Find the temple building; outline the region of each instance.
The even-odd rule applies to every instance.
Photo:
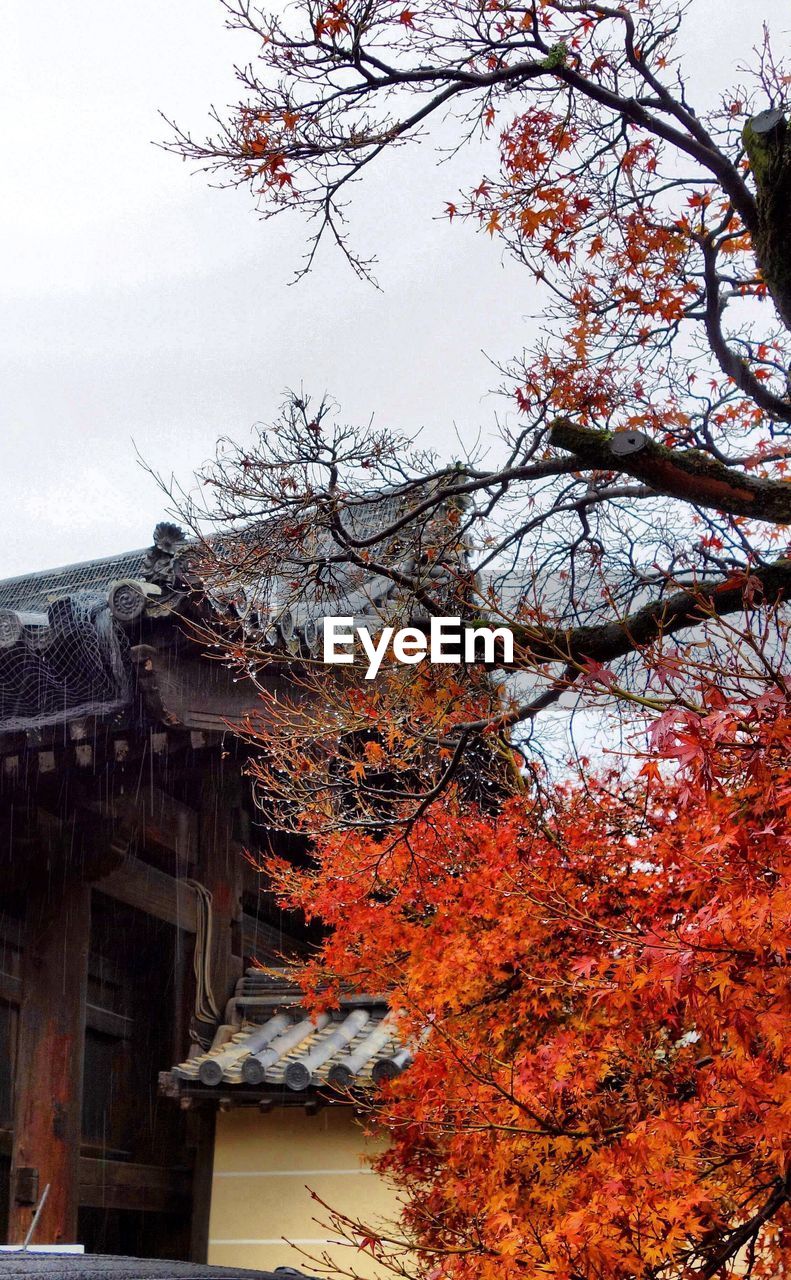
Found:
[[[354,1100],[407,1063],[379,993],[350,994],[336,1011],[312,1021],[280,966],[312,940],[300,922],[281,914],[245,851],[306,855],[266,829],[243,774],[247,748],[228,727],[262,700],[258,690],[206,656],[188,624],[192,589],[180,530],[163,523],[148,550],[0,582],[0,1236],[13,1244],[24,1238],[46,1186],[49,1190],[36,1231],[40,1243],[80,1242],[89,1250],[264,1268],[286,1265],[306,1269],[298,1248],[321,1253],[332,1246],[305,1184],[327,1201],[387,1215],[393,1192],[361,1161],[367,1143],[355,1116]],[[282,676],[261,677],[275,693]]]

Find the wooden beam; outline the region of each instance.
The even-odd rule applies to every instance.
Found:
[[[90,887],[78,879],[67,879],[56,893],[48,884],[28,898],[14,1094],[14,1130],[8,1239],[13,1243],[24,1239],[36,1204],[47,1184],[51,1187],[37,1227],[37,1242],[69,1243],[77,1240],[78,1184],[86,1001],[90,923]]]
[[[182,881],[134,857],[129,857],[106,876],[95,882],[94,888],[104,894],[186,931],[194,933],[196,929],[196,904],[194,891]]]
[[[114,796],[108,809],[121,825],[121,829],[140,834],[146,841],[175,853],[179,862],[186,864],[196,859],[198,846],[198,815],[196,811],[168,794],[159,787],[152,785],[140,790],[136,795]]]
[[[131,1018],[108,1009],[88,1003],[86,1007],[86,1026],[92,1030],[120,1039],[132,1039],[134,1024]]]
[[[175,853],[178,861],[185,866],[196,858],[198,842],[198,816],[196,810],[179,801],[154,784],[140,787],[136,792],[116,795],[105,801],[87,800],[83,803],[82,812],[85,817],[90,816],[94,823],[105,823],[106,834],[103,843],[108,850],[112,847],[125,852],[134,842],[143,841]]]
[[[87,1028],[122,1039],[128,1039],[132,1037],[133,1024],[131,1018],[89,1003],[86,1006],[85,1022]],[[19,1007],[22,999],[22,978],[12,976],[0,971],[0,1001]]]
[[[188,729],[226,734],[229,723],[240,723],[253,712],[260,717],[265,716],[265,705],[255,684],[247,679],[241,680],[222,663],[194,651],[183,651],[175,662],[170,647],[157,648],[151,645],[132,646],[130,656],[137,669],[138,683],[148,710],[153,719],[169,726],[182,726]],[[268,680],[267,684],[273,693],[283,688],[282,681]]]
[[[117,1209],[167,1213],[183,1212],[190,1204],[191,1176],[188,1170],[121,1161],[82,1157],[79,1162],[79,1194],[80,1206],[88,1208]]]

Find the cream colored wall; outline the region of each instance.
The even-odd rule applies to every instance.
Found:
[[[334,1208],[375,1225],[393,1219],[397,1213],[395,1191],[363,1162],[363,1156],[382,1148],[366,1141],[350,1107],[328,1107],[311,1116],[298,1107],[283,1107],[264,1115],[253,1109],[242,1108],[218,1114],[209,1234],[209,1263],[269,1270],[287,1265],[310,1273],[311,1265],[300,1249],[316,1257],[325,1252],[342,1266],[367,1277],[380,1275],[367,1253],[333,1242],[332,1232],[316,1220],[326,1216],[310,1195],[308,1187]]]

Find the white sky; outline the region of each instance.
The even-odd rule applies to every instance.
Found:
[[[372,174],[355,199],[356,244],[379,252],[381,293],[357,281],[337,253],[325,252],[312,277],[289,286],[305,247],[304,223],[289,215],[264,224],[254,216],[248,194],[213,190],[181,162],[150,144],[165,135],[158,108],[199,132],[209,104],[235,100],[232,64],[251,51],[243,36],[225,31],[217,0],[3,0],[0,4],[0,268],[4,297],[0,351],[0,577],[147,545],[166,504],[136,460],[132,441],[155,468],[188,481],[221,434],[244,440],[254,422],[271,420],[288,386],[334,395],[347,419],[425,432],[424,440],[453,449],[454,427],[469,437],[506,407],[488,392],[498,379],[485,355],[507,360],[529,337],[530,281],[487,237],[436,219],[462,180],[479,173],[473,158],[438,170],[430,147],[403,151]],[[746,57],[766,17],[787,46],[788,0],[693,0],[687,36],[696,74],[707,87],[732,84],[734,64]]]

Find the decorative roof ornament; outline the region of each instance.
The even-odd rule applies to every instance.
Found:
[[[121,625],[129,625],[136,621],[144,612],[149,599],[160,596],[160,588],[137,579],[122,579],[113,583],[108,592],[108,604],[113,617]]]
[[[195,585],[190,575],[189,558],[189,541],[183,529],[177,525],[164,521],[157,524],[153,532],[153,544],[143,557],[140,578],[120,579],[112,583],[108,595],[108,603],[114,619],[123,626],[132,624],[146,612],[153,614],[168,613],[175,609]]]
[[[175,590],[179,588],[188,589],[188,553],[189,545],[187,536],[180,526],[167,522],[160,522],[155,527],[153,534],[153,545],[149,550],[143,562],[143,576],[145,580],[166,589]]]

